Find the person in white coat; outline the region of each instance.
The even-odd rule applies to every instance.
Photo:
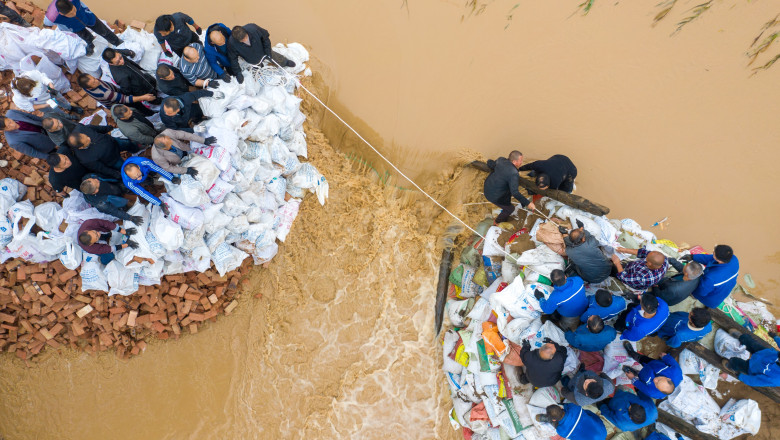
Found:
[[[47,115],[58,115],[67,117],[74,120],[79,119],[79,115],[83,114],[83,109],[72,105],[54,86],[53,82],[43,73],[36,70],[25,72],[15,78],[12,83],[12,87],[13,95],[12,99],[15,105],[20,109],[29,112],[40,111]],[[69,115],[68,111],[74,113]]]

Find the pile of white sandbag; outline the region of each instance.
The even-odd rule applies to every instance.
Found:
[[[216,145],[191,144],[193,151],[182,165],[199,170],[196,178],[183,174],[179,185],[166,184],[166,191],[160,198],[170,208],[170,215],[164,216],[160,208],[138,202],[128,210],[130,214],[145,219],[138,225],[125,221],[124,228],[135,227],[138,231],[131,239],[139,244],[137,249],[127,248],[116,252],[116,259],[104,267],[95,257],[82,252],[76,241],[78,228],[87,219],[117,220],[92,208],[78,191],[73,191],[61,206],[50,202],[34,207],[30,201],[20,201],[26,193],[26,186],[12,179],[0,180],[0,209],[8,215],[0,219],[0,246],[4,248],[0,261],[15,257],[34,262],[43,262],[58,259],[70,270],[81,266],[82,288],[107,291],[111,294],[130,295],[141,285],[159,285],[162,276],[191,271],[205,271],[213,265],[221,276],[239,267],[244,259],[251,256],[256,264],[268,262],[277,254],[279,241],[285,241],[305,195],[312,192],[323,205],[328,195],[328,182],[312,164],[300,162],[307,156],[306,138],[302,127],[305,117],[300,111],[300,99],[293,95],[297,82],[292,79],[282,86],[269,86],[255,80],[251,73],[247,71],[243,85],[235,81],[219,86],[225,98],[205,98],[200,100],[206,114],[211,118],[195,128],[197,132],[218,138]],[[299,71],[308,59],[308,53],[299,45],[292,46],[288,56],[294,56]],[[29,233],[35,223],[45,231],[34,236]],[[110,244],[119,244],[124,238],[115,233]],[[58,230],[63,220],[68,226],[64,233]]]

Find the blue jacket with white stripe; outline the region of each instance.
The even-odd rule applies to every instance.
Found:
[[[598,415],[575,404],[567,403],[563,405],[565,413],[564,417],[558,424],[556,430],[557,434],[564,438],[572,440],[605,440],[607,435],[606,428]]]
[[[680,347],[685,342],[697,341],[701,339],[712,331],[712,324],[708,323],[704,328],[697,330],[693,330],[688,326],[689,314],[685,312],[676,312],[671,314],[658,332],[658,336],[663,339],[669,347],[674,348]]]
[[[739,262],[736,256],[732,256],[731,260],[727,263],[718,263],[711,254],[698,254],[692,256],[693,260],[706,266],[705,272],[701,275],[697,288],[693,291],[692,295],[706,306],[712,308],[716,308],[725,300],[736,285],[739,268]]]
[[[546,314],[551,314],[557,310],[561,316],[568,317],[578,317],[588,308],[588,302],[583,281],[580,277],[572,276],[567,278],[566,282],[563,286],[555,287],[553,292],[548,299],[541,299],[539,302],[543,312]]]
[[[605,307],[599,306],[596,300],[595,295],[588,297],[588,309],[582,314],[580,318],[582,322],[586,322],[591,315],[598,315],[605,321],[619,315],[622,311],[626,309],[626,300],[621,296],[613,295],[612,305]]]
[[[638,392],[654,399],[662,399],[668,396],[656,388],[654,380],[657,376],[662,376],[670,378],[674,386],[678,386],[681,381],[683,376],[681,367],[673,357],[667,354],[660,360],[653,360],[645,365],[639,373],[639,377],[635,378],[633,384]]]
[[[145,200],[157,206],[161,205],[161,201],[141,186],[150,171],[154,171],[164,178],[171,181],[175,176],[162,168],[151,160],[143,157],[131,156],[122,164],[121,171],[122,180],[126,187],[134,193]],[[125,173],[124,169],[127,164],[135,164],[140,168],[142,175],[140,179],[136,180],[132,179]]]
[[[626,321],[626,329],[621,336],[621,340],[638,341],[649,335],[653,334],[659,330],[669,316],[669,308],[665,301],[658,297],[658,307],[655,315],[650,318],[643,318],[641,311],[641,305],[638,305],[627,314]]]

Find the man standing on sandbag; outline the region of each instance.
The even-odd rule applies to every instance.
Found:
[[[169,96],[163,101],[163,105],[160,109],[160,115],[163,123],[168,129],[180,130],[192,133],[194,132],[193,127],[205,119],[203,112],[197,99],[205,97],[214,97],[219,100],[225,96],[220,92],[213,92],[209,90],[197,90],[178,96]]]
[[[627,286],[638,291],[644,291],[660,282],[668,269],[669,264],[665,256],[661,253],[657,251],[649,251],[644,247],[637,249],[629,249],[618,246],[617,251],[637,256],[636,260],[629,262],[624,267],[616,253],[612,255],[612,260],[614,264],[616,277]]]
[[[749,386],[756,387],[776,387],[780,386],[780,352],[771,348],[767,348],[756,342],[755,336],[748,334],[743,334],[733,329],[728,332],[733,337],[738,338],[740,343],[744,345],[751,354],[751,358],[747,361],[737,357],[733,357],[729,359],[723,359],[722,363],[725,367],[730,369],[738,374],[738,379]],[[776,344],[780,345],[780,338],[777,333],[771,332],[769,336],[772,336]]]
[[[96,174],[86,174],[80,184],[79,189],[83,194],[86,201],[92,206],[102,213],[124,220],[132,221],[135,224],[140,224],[143,219],[139,216],[132,216],[127,213],[128,201],[123,195],[129,193],[125,187],[118,185],[116,180],[103,177]]]
[[[486,199],[503,210],[495,219],[494,225],[507,221],[515,208],[511,202],[512,197],[519,201],[523,207],[532,212],[536,209],[535,205],[521,194],[519,190],[519,176],[518,171],[522,164],[523,160],[523,154],[519,151],[515,150],[510,153],[508,158],[501,157],[496,160],[488,160],[487,165],[492,170],[484,182],[483,191]]]
[[[654,399],[661,399],[665,398],[672,393],[682,380],[683,376],[681,367],[671,355],[662,352],[660,360],[655,360],[647,356],[637,353],[629,342],[625,341],[623,345],[631,358],[643,365],[643,368],[639,371],[627,366],[622,367],[627,376],[632,382],[638,393]]]
[[[296,63],[277,52],[273,51],[269,32],[255,24],[251,23],[243,26],[235,26],[232,30],[227,45],[228,56],[230,60],[231,68],[234,73],[239,84],[243,83],[243,74],[238,60],[241,58],[249,65],[260,65],[264,59],[271,60],[282,67],[295,67]]]
[[[152,123],[146,117],[136,110],[122,104],[116,104],[111,107],[111,113],[116,123],[117,127],[128,139],[143,146],[148,146],[152,144],[157,133],[157,131]]]
[[[727,298],[736,285],[739,269],[739,262],[731,247],[727,245],[717,245],[714,250],[713,255],[703,254],[682,257],[681,260],[690,259],[706,267],[703,274],[700,278],[699,283],[692,295],[704,305],[711,308],[718,308],[723,301]]]
[[[94,53],[94,36],[90,33],[90,29],[107,40],[111,44],[115,46],[121,45],[124,42],[109,28],[85,5],[79,0],[55,0],[51,3],[55,6],[57,13],[55,17],[49,19],[55,24],[64,26],[77,35],[87,43],[87,51],[86,55],[89,56]]]
[[[563,226],[559,227],[559,231],[563,234],[566,255],[575,272],[585,281],[589,283],[599,283],[605,280],[610,276],[612,268],[612,262],[607,256],[601,245],[592,234],[584,230],[584,226],[578,219],[578,228],[568,231]]]
[[[83,178],[89,172],[78,160],[73,154],[68,147],[62,147],[55,152],[49,155],[46,160],[50,167],[49,176],[49,183],[54,190],[60,195],[65,195],[69,190],[78,188]]]
[[[117,49],[107,48],[102,52],[102,57],[109,65],[109,69],[112,77],[124,95],[135,96],[156,95],[157,91],[157,86],[156,79],[147,73],[136,63],[129,58],[135,56],[135,52],[125,49]],[[156,98],[150,102],[156,105],[160,103],[160,98]]]
[[[522,384],[526,384],[530,382],[533,386],[541,388],[555,385],[561,378],[567,356],[567,349],[559,345],[548,338],[545,338],[542,347],[536,350],[532,350],[528,340],[523,340],[520,356],[526,371],[518,370],[520,374],[518,379]]]
[[[17,110],[8,110],[4,117],[0,118],[0,130],[3,130],[8,146],[21,153],[34,158],[44,159],[57,148],[56,146],[46,134],[43,128],[42,121],[40,117],[33,114]]]
[[[543,313],[547,315],[552,315],[553,321],[558,322],[561,327],[566,330],[570,330],[576,328],[580,323],[579,317],[588,309],[588,302],[583,280],[577,276],[567,277],[561,269],[556,269],[551,272],[550,276],[554,289],[551,295],[546,300],[542,291],[536,290],[534,293],[541,307]]]
[[[193,43],[184,48],[182,56],[179,65],[180,70],[185,79],[191,84],[199,88],[215,88],[220,84],[217,79],[217,75],[211,67],[206,58],[202,43]]]
[[[154,146],[151,153],[152,159],[159,166],[169,172],[175,174],[187,174],[193,177],[197,176],[198,172],[195,168],[189,167],[183,167],[180,165],[184,156],[191,151],[190,142],[197,142],[206,145],[211,145],[217,142],[214,136],[204,138],[196,134],[177,130],[166,129],[157,136],[154,140]]]
[[[561,155],[555,155],[546,160],[539,160],[525,165],[519,168],[520,171],[533,171],[537,188],[542,190],[551,189],[559,190],[568,193],[572,193],[574,188],[574,181],[577,175],[577,168],[567,156]]]
[[[161,62],[156,69],[156,74],[157,84],[159,91],[169,96],[178,96],[189,92],[195,90],[195,87],[191,85],[183,75],[180,70],[173,66]]]
[[[150,193],[141,185],[145,180],[150,171],[156,172],[163,178],[174,184],[179,184],[182,180],[162,168],[151,160],[146,158],[133,156],[128,158],[123,164],[121,168],[121,175],[124,185],[131,191],[140,197],[153,205],[161,207],[165,215],[169,215],[169,208],[159,198]]]
[[[543,423],[549,423],[555,426],[557,434],[565,439],[574,440],[606,440],[607,434],[606,427],[598,415],[575,404],[571,403],[567,403],[562,406],[556,405],[551,405],[546,408],[546,414],[540,414],[535,417],[537,421]]]
[[[105,265],[114,260],[116,251],[127,248],[138,249],[138,244],[128,238],[137,232],[135,228],[125,229],[111,221],[99,219],[91,219],[85,221],[80,227],[77,234],[79,246],[86,252],[98,256],[101,263]],[[124,236],[122,244],[116,245],[110,245],[112,232],[116,232]]]
[[[222,80],[226,82],[230,81],[230,76],[233,72],[228,54],[228,48],[227,43],[232,33],[223,23],[215,23],[208,27],[207,32],[207,36],[204,48],[207,60],[215,72]]]
[[[616,330],[621,331],[621,339],[623,340],[636,342],[659,331],[662,326],[668,318],[670,313],[668,305],[664,301],[657,298],[652,294],[646,292],[629,305],[627,311],[621,314],[615,323]]]
[[[199,42],[199,36],[202,32],[202,28],[197,25],[191,17],[186,14],[181,12],[176,12],[178,13],[162,15],[156,19],[153,32],[164,53],[170,58],[172,55],[166,46],[166,41],[172,50],[181,58],[183,49],[191,43]],[[195,32],[190,29],[189,24],[195,28]]]
[[[586,369],[584,364],[580,364],[578,372],[572,377],[568,375],[562,377],[561,382],[562,386],[561,393],[564,398],[570,402],[575,403],[583,407],[597,403],[609,397],[614,392],[615,388],[610,377],[604,373],[597,373]]]

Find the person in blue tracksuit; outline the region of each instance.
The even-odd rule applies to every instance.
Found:
[[[628,341],[623,343],[629,355],[635,360],[644,366],[638,373],[634,368],[624,366],[623,369],[627,376],[632,381],[638,393],[656,399],[663,399],[673,392],[675,388],[682,380],[683,375],[681,367],[674,358],[670,355],[663,353],[660,360],[656,360],[640,354],[636,352]]]
[[[551,405],[546,408],[546,414],[541,414],[536,416],[537,421],[544,423],[552,423],[556,428],[557,434],[564,438],[572,440],[605,440],[607,435],[606,427],[598,415],[575,404],[571,403],[567,403],[562,406],[556,405]]]
[[[558,313],[555,317],[560,316],[560,324],[562,328],[567,329],[576,328],[579,324],[579,318],[588,306],[588,302],[583,281],[580,277],[572,276],[567,278],[562,270],[557,269],[552,271],[550,278],[555,289],[549,297],[545,300],[541,291],[536,291],[535,296],[539,301],[543,313],[548,314]]]
[[[227,51],[227,42],[231,35],[231,30],[225,25],[221,23],[215,23],[208,27],[206,37],[204,48],[208,62],[216,74],[223,80],[227,82],[230,80],[230,74],[232,73],[230,61]]]
[[[634,394],[620,389],[606,404],[599,405],[599,411],[604,417],[622,431],[627,432],[635,431],[653,423],[657,420],[658,414],[656,406],[653,400],[648,397]]]
[[[180,178],[173,175],[149,159],[141,157],[131,156],[123,163],[121,170],[121,174],[123,182],[127,188],[140,197],[154,205],[161,207],[167,216],[168,208],[162,203],[160,199],[150,193],[141,185],[144,181],[150,171],[156,172],[162,177],[175,184],[180,183]]]
[[[753,335],[747,334],[739,335],[739,340],[752,354],[748,361],[734,357],[724,361],[726,366],[739,374],[738,379],[747,385],[754,387],[775,387],[780,386],[780,353],[772,348],[767,348],[756,342]],[[771,333],[776,343],[780,345],[780,338],[775,333]]]
[[[620,296],[614,296],[608,291],[604,289],[598,289],[595,295],[588,297],[588,307],[580,318],[582,322],[586,322],[591,315],[598,315],[604,321],[617,317],[627,307],[625,299]]]
[[[707,308],[694,308],[690,313],[682,312],[671,313],[669,317],[658,332],[658,336],[663,339],[669,347],[674,348],[680,347],[683,343],[688,342],[697,341],[701,339],[712,331],[711,315]]]
[[[650,293],[646,293],[641,296],[640,304],[631,309],[625,316],[625,320],[618,319],[615,326],[618,331],[622,330],[621,339],[631,341],[638,341],[649,335],[657,332],[668,318],[669,314],[669,309],[667,304]]]
[[[703,254],[692,255],[692,260],[697,262],[706,266],[704,272],[700,278],[699,284],[692,294],[699,301],[706,306],[712,308],[717,308],[725,300],[736,285],[739,269],[739,261],[733,254],[732,247],[725,245],[719,245],[715,247],[713,255]]]
[[[582,351],[591,352],[595,352],[603,350],[606,346],[616,338],[617,334],[616,330],[611,326],[605,326],[603,320],[597,315],[592,315],[588,320],[586,324],[579,326],[576,331],[567,330],[564,336],[571,346]]]

